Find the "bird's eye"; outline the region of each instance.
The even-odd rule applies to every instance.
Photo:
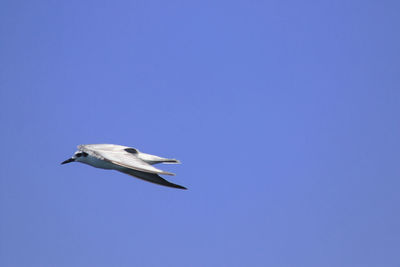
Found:
[[[85,157],[88,156],[88,153],[84,152],[80,153],[83,154],[81,155]]]
[[[82,155],[82,153],[78,153],[74,155],[77,157],[81,157]]]

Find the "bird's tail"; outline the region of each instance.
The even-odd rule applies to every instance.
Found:
[[[179,160],[175,159],[167,159],[160,161],[160,163],[171,164],[180,164],[181,162]]]
[[[139,158],[147,163],[152,165],[160,163],[175,164],[179,164],[180,162],[179,160],[175,159],[173,159],[165,158],[149,154],[143,153],[142,152],[138,154],[138,156]]]

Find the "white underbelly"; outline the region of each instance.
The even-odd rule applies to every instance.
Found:
[[[105,160],[101,160],[95,157],[89,156],[87,156],[84,161],[83,159],[81,162],[92,166],[97,168],[106,169],[119,169],[119,166],[110,162]]]

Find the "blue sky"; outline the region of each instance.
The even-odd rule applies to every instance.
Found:
[[[0,114],[2,149],[0,156],[0,265],[5,266],[214,266],[394,267],[400,265],[399,166],[400,63],[399,1],[102,1],[2,1],[0,5]],[[100,170],[81,164],[59,165],[75,151],[77,145],[86,143],[112,143],[131,146],[148,153],[180,159],[184,164],[162,168],[177,173],[170,181],[190,188],[186,191],[153,185],[117,172]]]

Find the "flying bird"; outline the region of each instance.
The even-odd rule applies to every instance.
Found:
[[[172,183],[159,176],[160,174],[167,175],[175,175],[174,173],[166,172],[154,167],[153,164],[162,163],[176,164],[180,163],[178,160],[161,157],[144,153],[134,148],[119,145],[109,144],[88,144],[86,145],[79,145],[77,150],[72,157],[60,163],[64,164],[72,162],[79,162],[90,165],[97,168],[116,170],[129,175],[154,183],[170,187],[182,189],[188,189],[182,186]]]

